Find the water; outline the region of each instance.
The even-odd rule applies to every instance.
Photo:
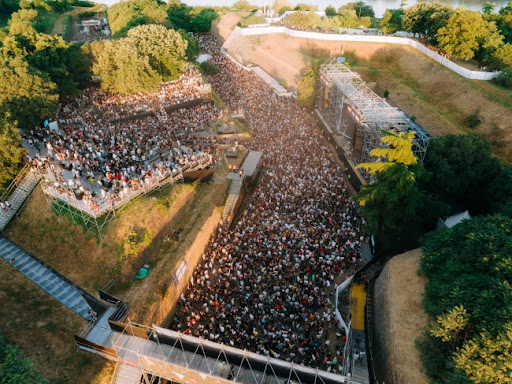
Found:
[[[395,9],[400,7],[401,0],[365,0],[366,3],[372,6],[377,17],[382,17],[386,9]],[[357,0],[288,0],[291,4],[296,5],[299,3],[313,4],[317,5],[319,10],[322,11],[330,4],[337,9],[342,5],[352,1],[359,1]],[[455,7],[464,6],[468,9],[477,11],[481,10],[482,5],[487,0],[440,0],[440,3],[448,4]],[[237,0],[182,0],[182,2],[192,6],[232,6]],[[249,3],[261,6],[271,4],[274,0],[249,0]],[[508,0],[493,0],[496,4],[495,10],[497,11],[508,3]],[[97,0],[98,3],[105,3],[109,6],[119,1],[113,0]],[[417,3],[419,0],[406,0],[406,6],[411,6]]]

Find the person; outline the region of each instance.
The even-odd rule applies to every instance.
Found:
[[[97,320],[97,313],[91,308],[89,308],[89,312],[88,313],[93,323],[95,323]]]

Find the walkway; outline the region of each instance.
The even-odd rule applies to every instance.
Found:
[[[8,201],[12,205],[4,211],[0,211],[0,230],[2,232],[12,218],[24,205],[27,199],[41,178],[37,173],[30,169],[27,164],[22,170],[16,178],[11,184],[7,191],[1,199],[3,201]]]
[[[344,376],[299,365],[219,344],[207,340],[186,335],[159,327],[147,327],[131,323],[125,324],[112,322],[111,329],[103,329],[109,334],[107,340],[98,347],[96,351],[79,344],[80,348],[117,361],[112,384],[126,384],[139,383],[143,375],[150,375],[179,383],[229,384],[234,382],[252,384],[279,384],[287,382],[293,382],[305,384],[361,384]],[[105,347],[114,353],[108,356],[101,352]],[[99,321],[95,328],[104,326]]]
[[[73,283],[53,269],[5,237],[0,234],[0,258],[2,258],[12,266],[22,273],[40,287],[71,310],[87,320],[91,320],[89,313],[91,307],[97,312],[103,312],[106,307],[92,296]]]

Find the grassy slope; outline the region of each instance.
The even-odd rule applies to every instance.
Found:
[[[411,116],[433,136],[438,136],[450,133],[457,134],[475,131],[489,136],[493,144],[495,154],[508,163],[512,163],[512,92],[497,86],[490,82],[465,79],[411,48],[385,44],[321,41],[295,38],[283,35],[270,35],[261,39],[260,43],[253,51],[253,61],[279,80],[285,80],[291,89],[295,88],[307,65],[314,60],[331,56],[345,56],[352,69],[360,74],[380,96],[388,89],[390,103],[399,107]],[[482,123],[476,128],[470,129],[467,121],[468,116],[477,112]],[[226,16],[219,20],[218,30],[229,30],[231,20]]]
[[[41,191],[37,189],[25,208],[20,218],[11,223],[3,233],[82,287],[93,294],[112,278],[117,282],[112,291],[122,298],[126,297],[132,318],[142,322],[151,320],[154,311],[163,310],[159,305],[162,298],[162,287],[169,282],[169,273],[175,269],[175,263],[196,237],[200,229],[215,209],[221,209],[225,201],[228,185],[226,178],[227,166],[223,163],[215,170],[215,182],[208,184],[179,184],[136,200],[118,214],[110,226],[106,235],[100,240],[65,218],[55,216],[50,210]],[[72,336],[80,332],[86,324],[84,320],[59,304],[22,275],[16,272],[6,263],[0,263],[0,297],[9,304],[0,306],[0,326],[8,340],[19,345],[52,383],[108,383],[113,367],[106,361],[88,353],[77,353]],[[149,278],[142,282],[134,279],[137,269],[147,262],[154,268]],[[136,230],[139,239],[134,247],[128,246],[128,235]],[[173,240],[166,242],[179,227],[184,231],[179,241]],[[134,255],[125,254],[128,249],[136,250]]]

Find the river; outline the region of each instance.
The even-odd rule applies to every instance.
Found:
[[[386,9],[395,9],[400,7],[401,0],[366,0],[365,2],[373,7],[377,18],[382,16]],[[299,3],[313,4],[317,5],[319,10],[324,10],[328,5],[332,5],[337,9],[342,5],[354,0],[288,0],[291,4],[295,5]],[[192,6],[232,6],[237,0],[182,0],[182,2]],[[480,11],[484,0],[442,0],[441,3],[449,4],[455,7],[464,6],[468,9]],[[249,0],[250,3],[261,6],[272,3],[274,0]],[[496,5],[496,11],[505,6],[509,2],[506,0],[493,0]],[[110,6],[118,1],[115,0],[106,0],[108,1],[97,0],[98,3],[105,3]],[[411,6],[420,1],[417,0],[406,0],[406,7]]]

